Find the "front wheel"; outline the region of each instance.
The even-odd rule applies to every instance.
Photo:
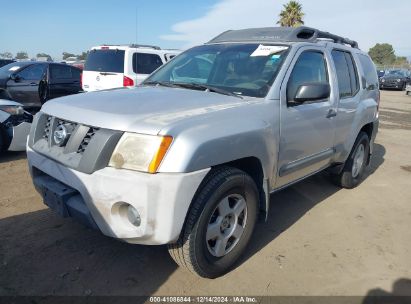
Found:
[[[244,172],[235,168],[227,167],[220,167],[211,171],[201,185],[194,198],[186,219],[181,235],[177,243],[169,245],[169,253],[179,266],[181,266],[202,277],[213,278],[223,275],[230,270],[243,252],[250,239],[256,223],[259,199],[258,190],[252,178]]]
[[[344,188],[350,189],[356,187],[361,181],[366,168],[369,156],[370,148],[370,143],[368,135],[364,132],[360,132],[357,138],[350,154],[347,160],[344,165],[343,169],[341,173],[333,176],[333,181],[338,185]]]

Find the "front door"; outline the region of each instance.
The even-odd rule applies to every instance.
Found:
[[[279,158],[278,167],[278,176],[276,187],[280,187],[304,177],[325,167],[329,164],[334,152],[334,146],[336,105],[335,92],[331,89],[331,96],[327,99],[298,103],[293,101],[299,87],[304,84],[315,83],[329,84],[332,88],[327,62],[328,60],[324,50],[320,47],[315,49],[309,48],[302,48],[296,55],[293,61],[292,67],[286,76],[281,89],[280,138]]]
[[[46,64],[33,64],[16,73],[14,80],[10,79],[7,83],[7,90],[11,96],[13,100],[21,103],[25,106],[40,106],[39,87],[40,81],[44,79],[46,70]]]

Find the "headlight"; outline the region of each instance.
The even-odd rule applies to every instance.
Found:
[[[382,79],[381,82],[384,83],[385,81],[385,79]]]
[[[17,106],[9,105],[5,106],[0,105],[0,110],[9,113],[11,115],[20,115],[24,114],[24,110],[22,106]]]
[[[397,79],[397,82],[401,82],[401,79]]]
[[[109,166],[119,169],[127,169],[152,173],[156,173],[159,166],[167,151],[170,146],[173,139],[171,136],[156,136],[131,133],[125,133],[120,140],[115,149],[110,159]]]

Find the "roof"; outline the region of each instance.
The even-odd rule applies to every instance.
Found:
[[[305,26],[296,28],[286,27],[275,27],[253,28],[238,30],[231,30],[224,32],[211,40],[207,43],[237,42],[316,42],[320,39],[326,39],[331,40],[336,43],[346,44],[352,46],[350,47],[358,48],[358,42],[336,35]]]

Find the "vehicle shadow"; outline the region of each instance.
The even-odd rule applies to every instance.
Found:
[[[315,206],[321,203],[329,197],[342,189],[334,184],[330,181],[329,174],[324,171],[296,184],[276,193],[273,193],[270,198],[270,208],[267,221],[263,223],[258,223],[254,232],[254,236],[248,248],[242,258],[240,259],[239,264],[246,262],[252,256],[257,253],[269,243],[276,239],[281,233],[285,231],[295,223]],[[371,175],[383,164],[386,151],[385,147],[379,144],[374,144],[374,151],[369,165],[365,174],[365,179]]]
[[[102,235],[100,232],[85,227],[69,219],[63,219],[56,215],[48,209],[38,211],[11,217],[0,220],[0,296],[62,296],[66,295],[75,296],[143,296],[152,295],[167,279],[176,270],[177,266],[170,258],[165,246],[141,246],[124,243]]]
[[[373,289],[368,291],[367,295],[364,298],[362,302],[364,304],[371,304],[390,303],[394,304],[399,303],[411,303],[411,279],[402,278],[395,281],[392,288],[392,292],[386,291],[382,289],[378,288]]]
[[[8,162],[13,161],[24,159],[26,158],[26,153],[25,151],[19,152],[8,151],[0,153],[0,163],[4,163]]]

